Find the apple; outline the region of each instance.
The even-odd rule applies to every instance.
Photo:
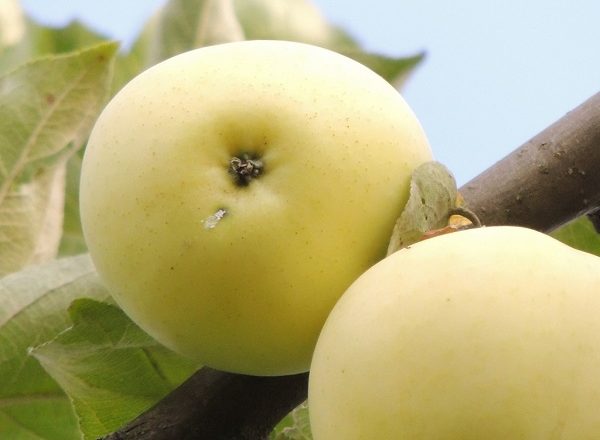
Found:
[[[529,440],[590,440],[600,438],[600,290],[600,258],[573,249],[544,234],[524,228],[504,226],[475,229],[435,237],[398,251],[375,265],[358,278],[341,298],[326,321],[315,350],[309,380],[309,412],[315,440],[395,439],[496,440],[518,439]]]
[[[245,41],[202,48],[179,55],[148,69],[125,86],[105,108],[94,127],[83,161],[80,196],[82,225],[89,250],[98,271],[120,306],[139,326],[163,344],[208,366],[225,371],[257,375],[283,375],[307,371],[320,329],[335,302],[356,277],[385,255],[388,238],[408,196],[410,176],[415,167],[431,159],[431,152],[423,130],[407,104],[393,87],[366,67],[332,51],[300,43],[277,41]]]

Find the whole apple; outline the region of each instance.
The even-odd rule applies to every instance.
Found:
[[[83,162],[80,200],[84,234],[96,268],[125,312],[159,342],[208,366],[227,371],[257,375],[282,375],[307,371],[319,331],[336,300],[360,273],[383,257],[395,221],[407,199],[411,171],[432,156],[418,120],[394,88],[363,65],[328,50],[304,44],[278,41],[246,41],[202,48],[185,53],[154,66],[131,81],[109,103],[94,126]]]
[[[590,440],[600,438],[600,318],[600,258],[573,249],[544,234],[518,227],[487,227],[436,237],[396,252],[367,271],[346,291],[328,318],[316,346],[309,381],[309,403],[311,424],[315,440],[397,439],[494,440],[520,439],[527,440]]]

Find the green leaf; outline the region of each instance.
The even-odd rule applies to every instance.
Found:
[[[41,168],[31,181],[14,186],[6,191],[4,198],[0,192],[0,276],[17,270],[29,264],[48,261],[55,257],[62,230],[64,187],[64,167],[57,165],[53,167]]]
[[[568,245],[577,249],[600,256],[600,234],[595,229],[592,223],[587,216],[583,216],[571,221],[551,233],[550,235]]]
[[[409,74],[423,58],[424,54],[419,54],[409,57],[391,57],[365,52],[356,40],[340,27],[330,24],[315,5],[307,0],[234,0],[236,12],[247,39],[272,39],[296,41],[320,46],[341,53],[362,63],[376,72],[395,86],[400,87]]]
[[[353,50],[341,50],[340,52],[358,61],[367,66],[376,72],[397,88],[401,87],[409,77],[413,70],[425,57],[424,52],[413,56],[396,58]]]
[[[77,21],[73,21],[64,27],[58,28],[43,26],[29,19],[24,19],[22,28],[23,32],[22,37],[0,53],[0,72],[5,72],[33,59],[52,54],[67,53],[105,41],[106,37],[92,31],[84,25]]]
[[[93,46],[106,41],[106,37],[91,30],[85,25],[75,19],[65,26],[57,28],[44,26],[31,22],[29,36],[32,47],[35,51],[35,58],[41,55],[58,54],[62,54],[80,50],[85,47]]]
[[[49,393],[46,395],[34,396],[28,401],[21,399],[14,403],[9,400],[4,401],[5,406],[0,408],[0,438],[14,440],[73,440],[81,438],[72,407],[66,396],[54,397]]]
[[[325,19],[318,8],[312,2],[305,0],[287,0],[283,2],[278,0],[234,0],[235,9],[240,23],[248,40],[260,39],[273,39],[295,41],[326,47],[349,48],[357,48],[356,42],[337,27],[330,25]]]
[[[151,55],[154,51],[154,40],[159,18],[159,14],[155,14],[146,23],[142,31],[128,52],[124,53],[119,53],[115,61],[113,80],[113,84],[111,90],[111,96],[117,92],[128,82],[151,64]]]
[[[87,251],[87,247],[84,238],[80,220],[79,205],[79,186],[82,158],[81,151],[69,158],[66,167],[66,182],[64,206],[64,214],[62,235],[59,250],[59,256],[64,256],[77,255]]]
[[[15,271],[29,264],[46,260],[56,255],[62,228],[66,161],[84,142],[98,113],[103,105],[110,85],[111,62],[117,47],[115,43],[105,43],[85,50],[67,55],[51,56],[31,62],[0,78],[0,275]]]
[[[68,398],[56,383],[28,353],[28,349],[53,338],[71,324],[67,311],[68,306],[75,298],[86,297],[106,301],[110,299],[108,293],[100,283],[88,255],[54,261],[42,266],[32,267],[0,279],[0,439],[32,439],[66,440],[79,438],[79,431],[74,413]]]
[[[278,424],[270,436],[270,440],[312,440],[312,436],[310,427],[308,405],[306,401],[297,407]]]
[[[150,46],[151,50],[148,54],[148,63],[153,64],[183,52],[196,48],[213,44],[244,40],[244,35],[236,16],[231,0],[170,0],[160,12],[158,16],[150,22],[149,26],[153,31]]]
[[[111,432],[150,407],[195,371],[198,366],[164,348],[141,330],[116,306],[87,299],[74,301],[69,310],[73,326],[50,342],[37,347],[32,352],[46,370],[62,387],[72,400],[85,438],[93,439]]]
[[[426,232],[446,226],[450,211],[456,206],[458,193],[455,179],[448,169],[444,165],[432,161],[419,166],[413,173],[411,178],[409,199],[394,227],[388,250],[388,255],[421,239]]]

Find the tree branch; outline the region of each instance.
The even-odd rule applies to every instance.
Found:
[[[148,411],[140,416],[120,430],[103,438],[103,440],[125,440],[133,439],[156,440],[234,440],[253,440],[266,439],[277,423],[294,408],[306,399],[308,375],[304,374],[281,377],[257,377],[225,373],[205,367],[200,370]]]
[[[600,206],[600,92],[592,97],[487,170],[463,186],[460,190],[470,209],[476,212],[483,223],[487,225],[507,224],[524,226],[543,231],[549,231],[574,218]]]
[[[600,206],[600,92],[572,111],[486,171],[463,186],[460,190],[467,204],[486,225],[521,225],[544,231],[548,231],[580,215]],[[293,376],[270,378],[235,375],[203,368],[150,410],[103,440],[167,440],[171,439],[244,440],[266,439],[276,423],[292,409],[307,398],[307,374]]]

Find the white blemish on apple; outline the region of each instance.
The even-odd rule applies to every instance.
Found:
[[[207,219],[202,220],[205,229],[211,229],[215,228],[220,221],[224,218],[227,213],[226,209],[219,209],[213,214],[206,218]]]

